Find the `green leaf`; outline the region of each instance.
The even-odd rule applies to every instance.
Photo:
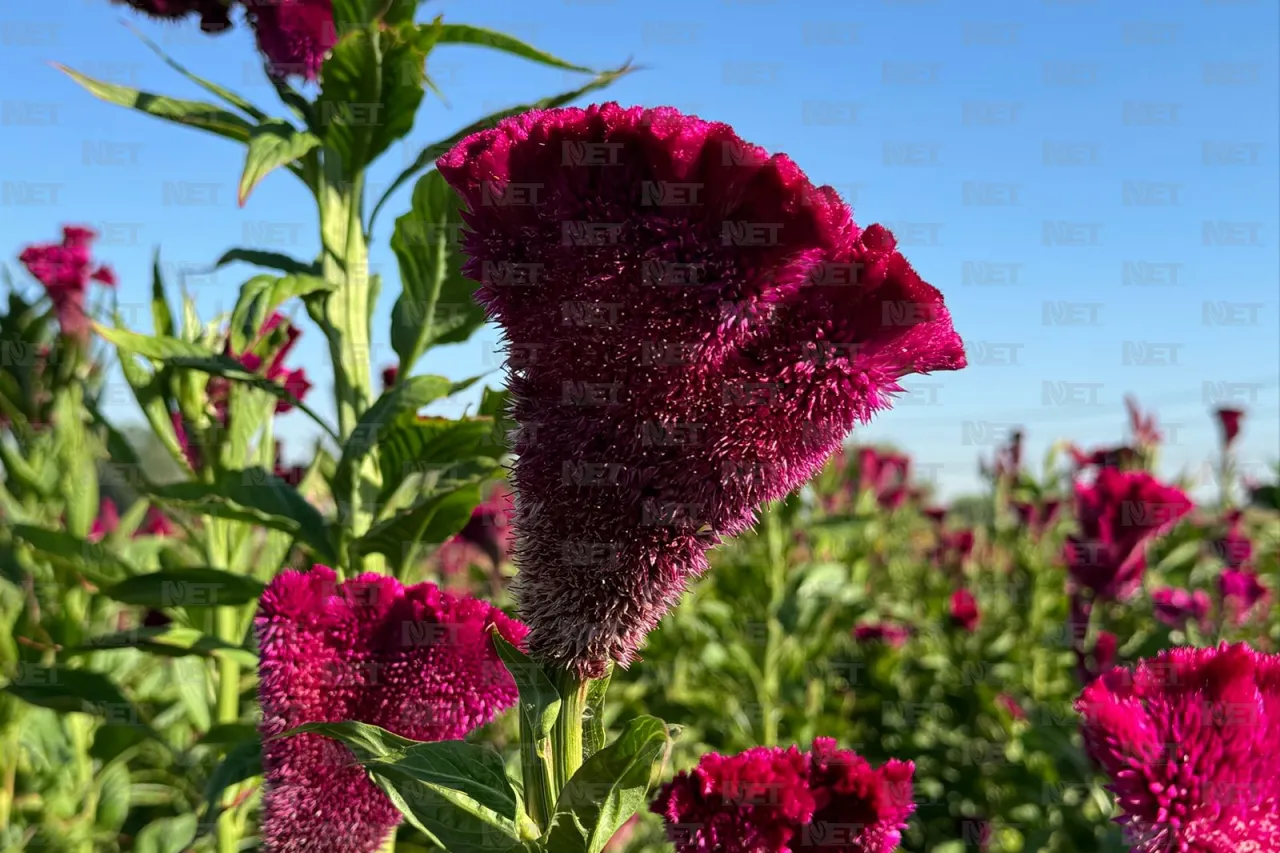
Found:
[[[402,415],[414,413],[430,403],[469,387],[476,379],[455,383],[441,376],[418,376],[401,380],[381,395],[361,416],[346,442],[334,476],[333,492],[336,496],[350,494],[352,478],[365,458],[378,443],[380,434],[398,421]]]
[[[161,119],[199,129],[243,143],[248,143],[253,126],[240,116],[210,103],[177,99],[151,94],[127,87],[96,80],[55,62],[53,66],[65,73],[96,97],[107,102],[131,108]]]
[[[248,280],[242,285],[239,297],[231,316],[230,325],[231,342],[234,352],[245,352],[260,333],[263,326],[275,309],[290,299],[305,297],[317,292],[334,290],[334,286],[316,274],[289,274],[284,276],[258,275]]]
[[[471,45],[489,48],[510,54],[544,65],[565,70],[586,73],[597,73],[591,68],[573,64],[533,47],[509,35],[479,27],[462,24],[444,24],[440,27],[439,44]]]
[[[221,86],[198,76],[191,72],[167,54],[162,48],[131,24],[127,24],[129,30],[164,61],[167,65],[192,82],[258,121],[268,120],[268,115],[236,93]]]
[[[629,722],[615,741],[585,761],[561,792],[546,840],[547,849],[556,853],[600,853],[619,827],[647,803],[649,790],[657,778],[672,743],[666,725],[652,716],[641,716]]]
[[[603,748],[605,743],[604,705],[614,665],[610,662],[604,676],[589,683],[583,718],[583,747],[584,759],[589,758]]]
[[[186,712],[187,718],[198,731],[206,731],[212,724],[211,704],[213,704],[208,677],[208,668],[205,662],[195,657],[181,657],[172,661],[172,680],[177,688],[180,702]]]
[[[311,723],[287,732],[284,736],[308,732],[328,736],[348,746],[377,783],[411,822],[453,853],[507,848],[520,840],[515,821],[518,807],[517,795],[507,778],[502,758],[494,749],[457,740],[417,744],[374,726],[357,722]]]
[[[253,467],[242,470],[227,472],[214,484],[187,482],[153,486],[148,489],[148,496],[204,515],[261,525],[290,534],[311,548],[319,559],[326,562],[338,560],[324,518],[304,497],[286,483],[261,467]]]
[[[382,485],[378,503],[386,503],[407,478],[481,456],[493,431],[492,421],[485,419],[420,418],[412,413],[402,413],[378,440],[378,460],[382,475]],[[486,457],[487,467],[496,467],[497,462]]]
[[[157,246],[153,254],[152,287],[152,311],[153,325],[155,334],[172,337],[175,333],[175,326],[173,316],[167,301],[163,279],[160,267],[160,251]]]
[[[137,568],[102,543],[93,543],[60,530],[51,530],[33,525],[21,524],[12,524],[10,528],[15,538],[23,541],[55,565],[63,566],[79,573],[95,584],[101,586],[137,573]]]
[[[6,478],[19,484],[22,488],[30,491],[43,498],[52,498],[55,494],[58,479],[56,468],[47,462],[38,470],[32,466],[16,447],[0,440],[0,462],[3,466]]]
[[[182,853],[189,847],[196,837],[198,819],[195,813],[187,813],[178,816],[158,819],[148,824],[139,831],[133,842],[133,853]]]
[[[83,404],[83,390],[79,385],[58,390],[54,400],[53,428],[59,462],[59,493],[65,505],[65,522],[68,532],[79,537],[88,537],[99,508],[99,489],[96,454],[85,426],[85,410]]]
[[[237,745],[231,748],[207,782],[204,793],[205,809],[200,821],[201,833],[212,829],[216,819],[222,810],[221,801],[226,788],[263,774],[261,740],[255,739]]]
[[[367,231],[371,234],[377,215],[393,193],[416,175],[431,167],[437,159],[463,139],[477,132],[494,127],[501,120],[536,109],[549,109],[563,106],[590,93],[606,87],[635,69],[628,63],[616,69],[602,72],[582,87],[554,96],[494,113],[466,127],[447,138],[423,148],[410,166],[401,171],[375,205],[370,216]]]
[[[115,684],[106,675],[88,670],[24,663],[15,679],[4,687],[5,691],[31,704],[61,713],[83,713],[105,718],[114,723],[137,722],[137,712]]]
[[[562,698],[554,684],[538,664],[494,630],[492,634],[496,651],[517,685],[519,696],[519,714],[529,722],[529,729],[539,741],[550,739],[562,705]]]
[[[304,262],[277,252],[243,248],[234,248],[224,253],[215,263],[213,269],[217,269],[235,262],[242,262],[290,274],[320,276],[321,268],[317,262]]]
[[[481,500],[479,483],[427,495],[408,508],[373,526],[350,546],[358,554],[381,553],[396,569],[410,563],[420,545],[442,543],[462,529]]]
[[[98,776],[96,783],[98,799],[95,820],[96,826],[112,833],[118,833],[124,824],[129,812],[130,802],[130,775],[127,763],[120,761],[113,761],[105,766]]]
[[[122,603],[156,608],[184,607],[234,606],[257,601],[266,586],[261,581],[215,568],[193,567],[171,570],[167,569],[147,574],[138,574],[102,591],[104,595]]]
[[[340,173],[349,177],[363,170],[394,142],[408,133],[423,95],[425,54],[418,49],[412,26],[401,28],[361,29],[350,32],[339,39],[322,69],[322,89],[316,103],[317,131],[326,147],[341,158]]]
[[[246,723],[220,723],[209,729],[199,740],[197,746],[223,746],[234,745],[249,741],[257,741],[259,736],[256,726]]]
[[[67,653],[73,655],[89,653],[96,650],[118,648],[131,648],[165,657],[199,656],[233,660],[248,668],[256,668],[258,660],[254,652],[201,632],[194,628],[176,625],[167,625],[162,627],[146,627],[89,638],[81,648],[68,649]]]
[[[261,180],[274,169],[292,164],[321,144],[320,138],[309,132],[298,130],[286,121],[279,119],[273,119],[260,124],[251,131],[245,163],[238,189],[238,204],[243,207],[249,195]]]
[[[411,210],[397,219],[391,243],[398,262],[403,291],[393,307],[391,323],[392,345],[400,359],[400,375],[407,375],[422,354],[433,346],[464,341],[485,322],[485,311],[474,299],[475,283],[462,274],[460,199],[438,172],[432,171],[420,178],[413,191]]]

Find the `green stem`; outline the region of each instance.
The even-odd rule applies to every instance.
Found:
[[[530,728],[528,716],[522,713],[520,717],[520,737],[522,768],[527,813],[540,830],[548,826],[552,811],[554,777],[550,744],[545,742],[540,743],[535,732]]]
[[[240,664],[229,657],[220,657],[217,662],[217,692],[216,719],[218,723],[237,723],[240,718]],[[217,853],[234,853],[238,852],[241,833],[240,822],[232,808],[225,808],[218,817],[217,830]],[[218,639],[238,645],[241,641],[238,609],[234,607],[224,606],[215,610],[215,631]],[[229,552],[228,525],[221,521],[210,519],[209,529],[210,547],[217,568],[226,568],[229,564]],[[233,801],[240,791],[237,785],[224,793],[224,801]]]
[[[583,763],[583,720],[590,680],[580,680],[573,672],[565,671],[559,675],[556,685],[562,701],[561,708],[553,733],[553,742],[556,786],[554,792],[556,798]]]
[[[776,504],[766,512],[765,523],[766,541],[769,557],[769,596],[766,641],[761,676],[757,691],[758,700],[762,717],[762,746],[776,746],[778,739],[778,698],[780,683],[778,663],[783,631],[778,614],[784,600],[786,583],[786,562],[780,514],[782,504]]]

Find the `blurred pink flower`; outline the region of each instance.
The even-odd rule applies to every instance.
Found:
[[[381,373],[381,377],[384,391],[395,385],[398,378],[399,368],[395,365],[384,367]]]
[[[853,636],[858,643],[870,643],[879,642],[894,648],[900,648],[906,643],[910,636],[910,630],[907,626],[886,622],[857,625],[853,630]]]
[[[1153,591],[1154,614],[1159,621],[1174,628],[1183,629],[1188,621],[1192,621],[1203,628],[1206,624],[1212,603],[1207,593],[1202,590],[1191,592],[1181,588],[1166,587]]]
[[[958,589],[951,595],[949,606],[949,614],[952,622],[966,631],[971,633],[975,631],[980,621],[980,612],[976,600],[971,591],[964,589]]]
[[[88,538],[88,542],[98,542],[115,531],[119,527],[120,518],[117,506],[111,498],[103,497],[100,501],[98,514],[93,523]]]
[[[216,34],[231,28],[229,12],[234,0],[158,0],[111,0],[116,4],[129,6],[151,18],[163,21],[177,21],[189,16],[199,17],[201,30],[209,34]]]
[[[82,345],[88,340],[92,323],[85,310],[85,303],[90,282],[96,281],[110,287],[116,286],[116,277],[110,267],[96,264],[91,257],[89,248],[98,235],[91,229],[81,226],[63,226],[63,243],[35,244],[27,246],[18,258],[31,275],[42,284],[51,302],[62,334]]]
[[[1244,644],[1214,648],[1175,648],[1139,662],[1135,670],[1115,669],[1088,685],[1076,704],[1088,752],[1108,774],[1134,851],[1141,853],[1232,853],[1280,850],[1280,657],[1256,652]]]
[[[1218,587],[1224,603],[1224,608],[1229,618],[1237,625],[1242,625],[1252,618],[1255,607],[1269,598],[1269,591],[1262,584],[1257,574],[1250,569],[1235,569],[1229,568],[1223,570],[1218,579]]]
[[[156,537],[171,537],[177,534],[177,528],[164,512],[152,505],[147,511],[142,524],[135,535],[142,535]]]
[[[897,848],[908,817],[913,813],[912,785],[913,763],[893,759],[876,769],[851,750],[839,750],[833,738],[815,738],[811,753],[802,753],[798,748],[756,747],[736,755],[705,754],[694,770],[680,773],[662,788],[650,809],[664,818],[668,838],[678,853],[886,853]]]
[[[522,644],[526,628],[484,601],[455,597],[425,583],[407,587],[388,577],[368,573],[339,585],[332,569],[317,565],[309,572],[287,571],[275,577],[262,596],[255,624],[260,649],[259,686],[266,785],[263,826],[264,850],[275,853],[373,853],[400,819],[400,813],[369,779],[344,745],[317,735],[305,734],[283,739],[271,738],[304,723],[358,720],[418,741],[459,739],[517,701],[515,684],[494,650],[489,630],[495,626],[510,643]]]
[[[996,701],[1004,708],[1017,720],[1022,721],[1027,719],[1027,715],[1025,710],[1015,697],[1007,693],[1001,693],[996,696]]]
[[[1253,553],[1252,541],[1241,529],[1243,522],[1243,512],[1237,508],[1227,512],[1224,517],[1227,527],[1222,536],[1211,543],[1212,551],[1230,568],[1239,568],[1249,562]]]
[[[1242,423],[1245,413],[1242,409],[1226,407],[1220,407],[1215,412],[1222,435],[1222,446],[1227,449],[1233,445],[1241,430]]]
[[[1136,398],[1130,395],[1126,395],[1124,402],[1128,414],[1130,431],[1134,442],[1137,447],[1147,449],[1156,447],[1163,441],[1163,436],[1159,430],[1154,414],[1144,414],[1139,408]]]
[[[1149,541],[1169,528],[1194,508],[1192,502],[1181,489],[1163,484],[1146,471],[1124,471],[1104,466],[1092,485],[1076,483],[1076,509],[1079,531],[1067,538],[1065,558],[1073,583],[1090,590],[1099,598],[1123,600],[1136,589],[1146,568],[1145,549]]]
[[[326,57],[337,41],[337,34],[330,0],[242,0],[249,15],[250,22],[255,32],[259,49],[267,59],[269,71],[277,77],[298,76],[310,81],[317,79]]]
[[[465,139],[438,161],[438,169],[464,200],[466,273],[481,283],[477,296],[506,335],[516,433],[512,482],[519,494],[513,523],[519,534],[517,595],[535,656],[586,675],[600,676],[610,658],[625,664],[692,578],[705,571],[707,549],[751,525],[758,505],[784,496],[817,472],[851,428],[885,407],[907,374],[962,368],[966,357],[939,292],[919,278],[880,225],[860,230],[832,188],[815,188],[792,161],[741,141],[730,128],[664,109],[606,106],[533,111]],[[537,205],[521,201],[536,188]],[[655,430],[678,439],[654,440]]]

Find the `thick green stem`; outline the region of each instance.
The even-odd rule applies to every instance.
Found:
[[[566,671],[559,675],[557,686],[562,701],[560,713],[553,731],[556,785],[555,792],[556,797],[583,763],[583,716],[586,708],[589,680],[580,680],[574,673]]]
[[[779,658],[783,636],[782,626],[778,618],[779,611],[785,599],[786,577],[786,562],[780,513],[781,505],[777,504],[766,513],[766,540],[769,558],[769,596],[766,630],[766,643],[757,693],[762,719],[762,745],[775,746],[778,740]]]
[[[526,810],[529,816],[540,829],[547,827],[552,813],[554,778],[552,757],[549,743],[539,742],[537,734],[530,726],[528,716],[522,713],[520,717],[520,736],[522,771],[525,793]]]
[[[217,660],[217,689],[216,722],[224,724],[239,722],[240,716],[240,664],[227,655]],[[240,821],[231,808],[225,808],[218,817],[217,830],[218,853],[237,853],[242,832]],[[219,640],[237,645],[241,642],[238,609],[230,606],[216,608],[215,628]],[[217,567],[226,568],[230,562],[228,530],[224,522],[210,519],[209,529],[210,549]],[[232,800],[238,793],[238,787],[233,787],[223,795]]]

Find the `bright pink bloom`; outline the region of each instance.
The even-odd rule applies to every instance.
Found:
[[[220,33],[230,28],[229,7],[234,0],[225,1],[221,0],[112,0],[116,4],[127,5],[152,18],[163,21],[176,21],[189,16],[199,16],[202,31],[211,34]]]
[[[327,55],[337,42],[337,34],[330,0],[243,0],[256,36],[259,49],[268,61],[269,72],[279,77],[298,76],[310,81],[317,78]]]
[[[91,321],[85,310],[85,303],[91,280],[113,287],[116,283],[115,275],[109,267],[95,264],[91,257],[91,244],[98,236],[96,232],[83,226],[63,226],[63,243],[38,244],[27,246],[18,257],[30,274],[42,284],[52,304],[62,334],[82,344],[87,341],[91,327]]]
[[[949,612],[952,622],[971,634],[976,629],[980,620],[980,612],[975,597],[968,589],[959,589],[952,594],[949,605]]]
[[[98,514],[93,523],[87,540],[91,542],[98,542],[115,531],[119,527],[120,518],[117,506],[111,498],[101,498]]]
[[[1027,720],[1027,715],[1025,710],[1015,697],[1007,693],[997,694],[996,701],[1003,707],[1017,720]]]
[[[405,587],[392,578],[369,573],[339,585],[332,569],[318,565],[309,572],[287,571],[275,577],[263,594],[255,624],[260,647],[259,686],[266,785],[263,830],[265,851],[276,853],[373,853],[400,819],[400,813],[354,761],[346,746],[312,733],[281,739],[270,738],[304,723],[352,720],[370,723],[417,741],[457,740],[515,703],[516,687],[493,647],[489,629],[496,627],[511,643],[522,644],[526,628],[484,601],[455,597],[426,583]]]
[[[1280,850],[1280,656],[1257,653],[1244,644],[1214,648],[1176,648],[1139,662],[1135,670],[1115,669],[1088,685],[1077,702],[1087,751],[1108,775],[1136,853],[1233,853]]]
[[[169,518],[157,507],[153,506],[148,508],[142,524],[135,535],[142,535],[156,537],[173,537],[177,532],[177,528]]]
[[[514,419],[519,423],[512,480],[519,494],[513,523],[519,534],[517,595],[537,657],[598,676],[611,657],[624,665],[692,578],[705,571],[707,549],[751,525],[757,505],[787,495],[818,471],[852,427],[885,407],[906,374],[963,368],[965,356],[939,292],[919,278],[880,225],[860,230],[832,188],[815,188],[791,160],[742,142],[727,125],[706,122],[666,108],[648,110],[610,104],[588,108],[532,111],[462,141],[438,162],[439,171],[464,200],[466,273],[481,283],[477,296],[506,333]],[[521,203],[535,188],[538,204]]]
[[[1269,598],[1269,591],[1262,584],[1257,574],[1251,570],[1227,568],[1223,570],[1218,579],[1219,591],[1224,601],[1225,609],[1234,623],[1240,625],[1249,621],[1252,617],[1255,607]]]
[[[263,325],[256,339],[250,343],[250,350],[258,348],[268,341],[277,328],[285,326],[285,340],[272,352],[264,367],[264,358],[255,352],[236,353],[232,351],[229,338],[224,347],[225,354],[234,357],[246,370],[257,373],[285,388],[299,401],[303,401],[312,386],[303,368],[292,370],[285,368],[284,362],[294,348],[302,332],[279,313],[273,313]],[[208,386],[208,395],[221,419],[226,420],[230,389],[230,380],[215,377],[210,379]],[[293,409],[293,403],[278,398],[275,409],[276,414],[287,413]]]
[[[695,769],[680,773],[662,788],[650,809],[664,818],[668,838],[679,853],[888,853],[897,847],[908,817],[913,813],[912,786],[913,763],[893,759],[876,769],[851,750],[839,750],[833,738],[815,738],[811,753],[802,753],[798,748],[756,747],[732,756],[705,754]]]
[[[880,623],[863,624],[856,626],[853,631],[853,636],[858,643],[883,643],[893,648],[900,648],[906,643],[910,636],[910,629],[906,626],[893,623],[879,622]]]
[[[476,507],[467,523],[456,537],[477,546],[489,559],[495,567],[503,562],[509,554],[513,540],[511,518],[514,511],[514,496],[500,484],[485,501]]]
[[[1156,590],[1152,593],[1155,617],[1170,627],[1183,629],[1188,621],[1193,621],[1202,627],[1206,624],[1212,603],[1207,593],[1202,590],[1191,592],[1181,588],[1166,587]]]
[[[1076,483],[1076,507],[1080,530],[1068,538],[1065,558],[1074,583],[1105,599],[1124,599],[1139,585],[1146,566],[1145,551],[1148,541],[1163,532],[1192,510],[1192,502],[1181,489],[1163,484],[1146,471],[1124,471],[1104,466],[1092,485]]]
[[[1228,449],[1233,445],[1241,430],[1241,426],[1245,411],[1235,408],[1224,407],[1216,409],[1215,413],[1221,430],[1223,447]]]

